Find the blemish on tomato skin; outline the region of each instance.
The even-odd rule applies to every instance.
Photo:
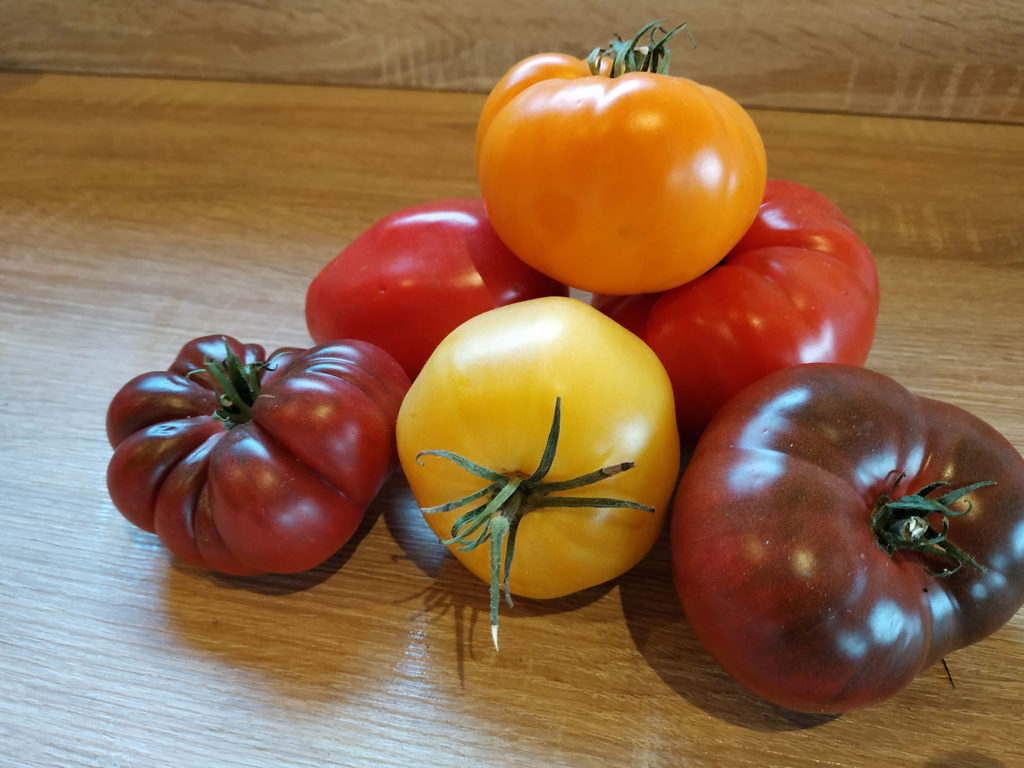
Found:
[[[813,553],[807,550],[802,549],[795,552],[791,559],[794,572],[805,577],[809,577],[813,575],[817,563]]]

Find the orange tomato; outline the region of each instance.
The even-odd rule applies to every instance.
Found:
[[[738,103],[720,91],[690,80],[650,71],[628,71],[612,77],[607,57],[593,63],[562,54],[542,54],[519,61],[495,86],[484,105],[477,131],[477,166],[482,196],[497,234],[520,259],[557,280],[583,290],[617,295],[662,291],[681,285],[704,273],[724,257],[753,221],[766,185],[766,159],[762,140],[750,116]]]

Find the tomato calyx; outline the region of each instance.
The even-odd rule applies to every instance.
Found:
[[[993,485],[995,481],[982,481],[951,490],[936,498],[929,497],[936,490],[949,487],[949,482],[939,481],[928,484],[913,494],[895,497],[896,488],[906,475],[900,472],[889,492],[881,494],[875,500],[872,511],[871,522],[877,545],[890,557],[899,550],[917,551],[950,560],[955,564],[940,571],[926,569],[930,575],[943,578],[951,576],[967,564],[983,573],[987,569],[967,553],[948,540],[949,518],[965,516],[973,509],[972,503],[967,499],[964,509],[953,509],[950,505],[983,487]],[[942,529],[936,529],[927,519],[932,514],[942,515]]]
[[[435,456],[444,458],[490,483],[471,494],[450,502],[422,509],[423,514],[449,512],[480,501],[457,518],[451,527],[451,537],[443,542],[445,546],[456,546],[467,551],[489,542],[491,574],[490,583],[490,622],[494,646],[498,651],[498,609],[502,590],[509,607],[513,606],[509,588],[509,576],[513,560],[519,523],[528,512],[548,508],[630,508],[654,513],[653,507],[625,499],[605,497],[555,496],[551,494],[588,486],[633,468],[635,464],[632,460],[611,465],[567,480],[544,482],[556,455],[561,423],[561,396],[555,402],[554,414],[541,459],[536,469],[528,477],[516,472],[504,473],[478,464],[454,452],[434,449],[419,452],[415,458],[422,467],[421,456]],[[504,559],[501,546],[506,542]]]
[[[592,76],[602,74],[601,64],[604,59],[611,58],[611,67],[606,76],[613,78],[631,72],[650,72],[660,74],[667,74],[670,61],[670,51],[665,44],[682,31],[686,32],[695,48],[696,42],[685,21],[671,30],[665,30],[661,25],[666,19],[660,19],[643,26],[630,41],[624,41],[617,37],[609,41],[607,47],[596,46],[586,59]],[[638,45],[646,34],[649,38],[650,45]],[[661,32],[663,37],[655,38],[656,32]]]
[[[219,407],[213,414],[213,418],[229,429],[235,426],[246,423],[252,419],[252,407],[260,393],[260,375],[269,363],[262,362],[245,364],[231,348],[224,338],[225,358],[221,361],[208,356],[204,360],[204,368],[191,371],[190,376],[206,371],[214,382],[213,390],[217,397]]]

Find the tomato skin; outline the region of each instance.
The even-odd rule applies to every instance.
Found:
[[[567,295],[569,289],[524,264],[497,238],[479,199],[456,198],[429,202],[398,211],[374,223],[320,271],[309,286],[306,299],[306,321],[311,336],[316,343],[343,338],[359,338],[385,349],[401,363],[410,378],[414,378],[431,352],[450,330],[476,314],[510,303],[548,295]]]
[[[765,149],[753,121],[740,105],[721,92],[686,79],[648,72],[631,72],[614,78],[589,74],[586,62],[550,54],[521,61],[500,81],[486,103],[477,129],[478,175],[488,214],[499,237],[524,261],[561,282],[585,291],[620,295],[667,290],[697,277],[718,262],[747,230],[760,202],[766,179]]]
[[[622,297],[594,296],[593,304],[641,336],[656,352],[672,378],[681,435],[685,441],[694,442],[717,409],[742,388],[777,369],[809,362],[864,363],[872,346],[879,303],[879,281],[872,255],[845,217],[826,197],[800,184],[770,179],[754,223],[721,264],[696,280],[669,292]]]
[[[168,370],[145,373],[129,381],[113,398],[107,413],[107,433],[114,451],[106,477],[112,502],[131,523],[157,535],[174,556],[190,564],[232,574],[288,573],[306,570],[326,560],[350,538],[395,463],[393,424],[410,381],[397,362],[381,349],[362,341],[331,342],[308,350],[282,349],[267,358],[262,347],[221,336],[207,336],[187,342]],[[201,370],[205,358],[224,359],[226,343],[246,363],[270,362],[261,372],[261,394],[252,405],[252,420],[227,428],[212,417],[219,404],[210,375]]]
[[[562,399],[561,433],[549,481],[566,480],[621,461],[636,461],[633,468],[565,495],[624,498],[654,507],[656,511],[614,508],[541,508],[523,515],[508,584],[512,593],[533,598],[559,597],[608,581],[634,566],[650,549],[663,526],[664,515],[678,475],[679,447],[675,427],[670,384],[660,363],[642,341],[583,302],[572,298],[548,297],[502,307],[473,318],[457,328],[437,348],[413,384],[398,415],[397,434],[399,458],[417,502],[422,509],[459,499],[488,483],[441,457],[417,455],[423,450],[448,450],[503,473],[531,474],[539,464],[557,397]],[[468,551],[452,546],[454,555],[482,580],[489,581],[491,571],[487,545]],[[440,538],[447,539],[462,508],[424,516]]]
[[[684,611],[704,646],[731,676],[762,698],[797,711],[837,713],[869,705],[895,695],[919,673],[950,652],[984,638],[1004,625],[1024,603],[1024,459],[993,427],[953,405],[912,394],[891,379],[859,367],[824,363],[799,366],[774,373],[743,391],[719,411],[700,440],[679,486],[673,511],[671,537],[674,578]],[[956,488],[983,480],[997,483],[969,494],[970,513],[950,519],[948,538],[986,567],[985,573],[968,566],[944,578],[927,573],[948,564],[932,556],[901,550],[889,557],[877,544],[870,523],[874,499],[890,490],[902,471],[897,495],[911,494],[937,480]]]
[[[490,91],[478,121],[476,137],[476,155],[478,168],[483,140],[495,116],[516,96],[530,86],[542,81],[556,79],[574,79],[590,75],[588,63],[584,60],[563,53],[541,53],[526,58],[506,72]]]

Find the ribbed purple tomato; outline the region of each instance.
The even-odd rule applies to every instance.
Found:
[[[410,381],[399,364],[382,349],[361,341],[333,342],[307,350],[281,349],[268,357],[260,346],[221,336],[206,336],[187,342],[168,370],[146,373],[132,379],[115,395],[107,413],[107,433],[114,452],[108,467],[108,488],[114,504],[127,519],[144,530],[156,533],[171,553],[187,563],[232,574],[299,572],[320,564],[349,540],[397,460],[393,428]]]
[[[991,425],[950,404],[914,395],[890,378],[860,367],[821,363],[793,367],[768,376],[740,393],[718,412],[699,441],[678,488],[671,525],[674,576],[681,603],[700,641],[731,676],[764,699],[799,711],[837,713],[890,698],[946,654],[983,639],[1004,625],[1024,603],[1024,458]]]

